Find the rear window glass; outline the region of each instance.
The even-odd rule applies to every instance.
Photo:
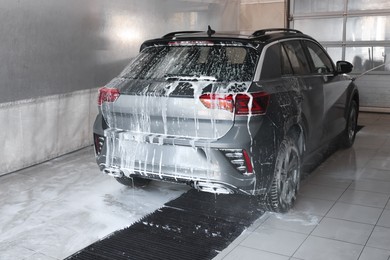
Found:
[[[144,49],[130,65],[122,72],[121,76],[134,79],[163,79],[172,78],[177,79],[194,77],[194,80],[203,78],[205,79],[221,81],[252,81],[257,64],[258,54],[254,49],[240,46],[224,46],[220,45],[206,46],[198,46],[164,46],[152,47]]]

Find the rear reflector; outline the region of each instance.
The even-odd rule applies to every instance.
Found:
[[[243,154],[244,156],[245,162],[247,169],[247,174],[252,174],[253,172],[253,168],[250,157],[249,156],[246,150],[243,150]]]
[[[265,114],[269,103],[270,95],[265,92],[259,92],[255,93],[250,93],[228,94],[212,94],[210,93],[206,94],[202,94],[199,98],[204,106],[210,109],[217,109],[226,110],[230,112],[234,112],[238,115],[246,115],[253,114],[260,115]]]
[[[94,137],[94,144],[96,155],[100,155],[104,144],[105,142],[105,137],[94,133],[93,135]]]
[[[238,149],[222,149],[220,150],[235,168],[242,174],[248,176],[253,174],[253,168],[250,157],[246,150]]]
[[[103,87],[99,89],[98,104],[100,106],[105,102],[114,102],[119,98],[120,94],[119,90],[115,88],[111,88]]]

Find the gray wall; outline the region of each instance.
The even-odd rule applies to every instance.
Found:
[[[73,0],[0,0],[0,121],[3,125],[0,134],[0,175],[4,174],[50,159],[86,146],[92,143],[92,124],[97,112],[96,104],[97,88],[103,85],[120,72],[130,58],[137,54],[141,43],[147,39],[161,36],[166,33],[177,30],[205,30],[210,23],[217,30],[238,30],[239,0]]]
[[[226,7],[227,3],[219,4],[215,1],[204,1],[200,3],[190,1],[148,0],[40,0],[0,0],[0,79],[0,103],[70,92],[100,86],[120,71],[130,57],[134,56],[138,51],[139,46],[143,40],[153,37],[158,37],[171,30],[188,29],[205,29],[207,24],[211,24],[217,27],[221,27],[220,17],[216,19]]]

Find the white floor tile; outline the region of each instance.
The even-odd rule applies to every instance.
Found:
[[[270,212],[266,212],[266,213],[262,215],[259,219],[255,220],[246,230],[248,232],[252,232],[262,225],[268,218],[274,214],[275,213]]]
[[[352,158],[347,159],[343,158],[331,157],[326,160],[330,161],[326,161],[315,170],[322,175],[330,175],[341,178],[346,179],[350,179],[354,180],[359,173],[359,169],[365,166],[369,158],[363,158],[357,161],[355,154],[351,154]],[[365,153],[363,157],[368,157]],[[369,157],[371,158],[373,156],[373,155]],[[374,155],[374,150],[373,153]]]
[[[387,205],[386,204],[390,197],[390,195],[385,194],[381,193],[362,191],[350,189],[343,194],[339,200],[341,202],[345,202],[345,203],[374,207],[383,208]]]
[[[383,155],[378,155],[376,156],[366,164],[366,167],[371,168],[385,170],[390,170],[390,156],[389,158],[387,154],[385,156]]]
[[[351,184],[350,189],[360,190],[365,191],[378,192],[388,194],[390,194],[390,182],[381,181],[373,180],[357,180]]]
[[[352,180],[348,179],[344,179],[339,176],[327,175],[321,174],[317,174],[313,176],[309,176],[307,182],[310,184],[325,186],[329,186],[335,188],[345,189],[349,187],[349,186],[352,182]]]
[[[384,210],[377,224],[379,226],[390,228],[390,210]]]
[[[332,208],[326,216],[328,217],[352,221],[375,225],[382,212],[382,209],[378,208],[369,207],[338,202]]]
[[[57,260],[57,258],[55,258],[48,256],[44,254],[38,253],[35,254],[25,259],[26,260]]]
[[[363,245],[366,243],[374,227],[374,225],[365,224],[343,220],[328,218],[323,218],[320,223],[315,229],[312,234],[313,235],[326,238],[352,243]]]
[[[388,228],[376,226],[370,238],[367,243],[367,246],[373,247],[386,250],[390,250],[390,228]]]
[[[357,260],[364,246],[329,239],[312,236],[310,236],[303,244],[293,256],[300,259],[309,260],[346,260]]]
[[[383,153],[388,153],[386,154],[390,153],[390,136],[385,143],[383,145],[378,151],[378,152]],[[390,129],[389,132],[390,134]]]
[[[383,144],[386,141],[387,137],[380,136],[374,135],[370,135],[368,139],[365,135],[357,135],[353,147],[362,147],[372,149],[379,149]],[[362,132],[363,133],[364,133],[370,129],[365,128]]]
[[[365,165],[358,167],[356,165],[352,168],[350,167],[346,169],[332,169],[320,168],[317,170],[321,175],[328,176],[332,176],[337,178],[341,178],[352,181],[360,179],[360,175],[361,175],[360,169],[364,167]]]
[[[388,260],[390,257],[390,251],[380,249],[369,247],[365,247],[363,250],[362,254],[360,255],[359,260]]]
[[[359,113],[358,124],[363,126],[368,124],[371,125],[375,123],[380,118],[380,114],[372,113]]]
[[[371,168],[366,168],[362,170],[361,180],[362,179],[373,180],[382,181],[386,181],[390,182],[390,170],[383,170]]]
[[[298,212],[290,211],[289,213],[281,214],[273,214],[264,222],[262,226],[267,228],[271,228],[284,230],[289,231],[305,234],[310,234],[318,224],[322,217]]]
[[[306,184],[301,187],[299,194],[306,197],[319,199],[330,200],[336,201],[342,194],[345,190],[346,189],[340,188],[336,188],[325,186],[310,184]]]
[[[339,150],[315,170],[316,173],[327,176],[332,176],[336,178],[347,180],[359,180],[361,173],[361,169],[364,168],[368,161],[372,159],[377,153],[378,149],[370,149],[366,148],[352,147],[351,149],[343,150]]]
[[[238,246],[226,256],[222,259],[225,260],[235,260],[239,259],[246,260],[289,260],[289,257],[259,250],[242,246]]]
[[[220,252],[219,251],[218,255],[213,258],[213,260],[221,260],[225,258],[223,257],[225,257],[239,245],[239,243],[232,243],[224,249]],[[237,240],[233,241],[233,242],[237,242],[235,241]]]
[[[15,259],[30,259],[35,253],[35,252],[20,245],[19,241],[5,242],[0,241],[0,259],[2,260]]]
[[[255,249],[261,250],[274,253],[288,256],[292,256],[293,254],[307,237],[306,235],[298,233],[287,231],[275,229],[260,227],[243,241],[241,245]]]
[[[12,198],[19,193],[23,191],[27,191],[32,190],[35,186],[37,182],[37,178],[33,176],[27,176],[23,175],[18,172],[19,173],[14,173],[9,175],[3,176],[1,176],[1,182],[0,197],[3,198],[8,198],[6,199]]]
[[[332,201],[319,199],[310,198],[301,196],[298,196],[296,203],[294,206],[293,210],[296,212],[302,212],[308,214],[312,214],[318,216],[325,216],[334,204],[336,202]]]

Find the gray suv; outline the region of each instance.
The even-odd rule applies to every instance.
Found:
[[[317,41],[299,31],[290,29],[267,29],[257,31],[250,35],[234,33],[217,33],[209,27],[207,32],[192,31],[176,32],[143,43],[139,55],[127,66],[121,74],[99,90],[99,113],[94,124],[94,135],[96,159],[101,171],[116,178],[122,184],[133,186],[144,186],[151,180],[165,181],[188,184],[201,191],[223,194],[238,193],[252,195],[264,194],[274,211],[286,211],[293,205],[299,186],[303,165],[313,157],[319,149],[332,140],[338,140],[345,147],[352,147],[356,132],[359,102],[358,91],[350,77],[344,74],[352,71],[352,65],[345,61],[339,61],[335,64]]]

